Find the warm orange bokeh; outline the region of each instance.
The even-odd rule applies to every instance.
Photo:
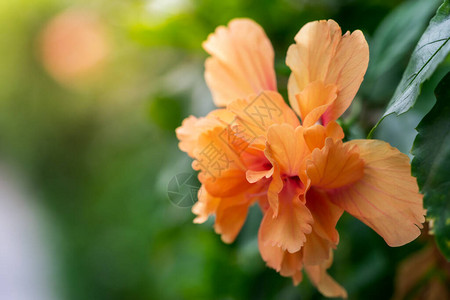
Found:
[[[368,65],[369,55],[368,46],[361,31],[342,35],[340,27],[333,20],[312,22],[305,25],[295,37],[295,43],[288,50],[286,62],[292,71],[288,85],[290,108],[276,90],[273,49],[262,28],[253,21],[246,19],[235,19],[209,36],[203,47],[212,56],[206,60],[205,78],[217,106],[222,107],[202,118],[188,117],[177,131],[181,149],[194,158],[193,168],[199,171],[199,179],[202,184],[198,201],[193,208],[196,223],[204,222],[209,215],[215,214],[215,231],[221,235],[224,242],[230,243],[235,239],[245,221],[249,206],[257,201],[264,215],[258,235],[260,253],[267,265],[279,271],[281,275],[292,277],[295,284],[301,282],[303,268],[322,294],[331,297],[347,297],[346,291],[326,273],[332,262],[332,253],[339,241],[339,235],[335,227],[344,210],[361,220],[381,235],[390,246],[400,246],[413,240],[420,234],[425,212],[415,178],[411,176],[409,158],[387,143],[376,140],[355,140],[343,143],[344,133],[336,121],[350,105],[362,81]]]
[[[46,25],[41,34],[40,41],[40,48],[42,61],[47,71],[59,82],[68,85],[72,85],[77,83],[93,73],[98,72],[110,51],[104,27],[95,13],[88,11],[71,9],[63,12],[56,16]]]

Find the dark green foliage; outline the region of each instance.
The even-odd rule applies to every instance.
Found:
[[[424,205],[427,210],[427,219],[432,223],[432,231],[436,237],[436,241],[443,254],[450,260],[450,73],[448,73],[439,84],[435,91],[436,99],[436,103],[432,110],[426,115],[417,128],[418,134],[415,140],[412,152],[414,156],[412,164],[412,170],[417,179],[421,192],[424,193]]]

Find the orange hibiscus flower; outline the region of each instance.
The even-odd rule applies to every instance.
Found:
[[[326,273],[332,262],[332,253],[339,241],[339,235],[335,227],[344,210],[359,219],[381,235],[390,246],[400,246],[413,240],[420,234],[425,212],[415,178],[411,176],[409,158],[385,142],[374,140],[355,140],[343,143],[344,133],[336,121],[350,105],[362,81],[368,65],[369,55],[368,46],[361,31],[342,34],[339,25],[332,20],[312,22],[305,25],[295,37],[295,42],[288,50],[286,62],[292,71],[288,84],[290,108],[277,91],[274,67],[274,51],[263,29],[253,21],[246,19],[234,19],[225,27],[221,26],[204,42],[203,47],[211,56],[206,61],[205,78],[218,108],[201,119],[190,115],[176,131],[180,142],[179,147],[194,159],[193,168],[199,171],[198,177],[202,185],[198,195],[199,199],[192,210],[197,216],[193,222],[202,223],[211,215],[215,215],[215,230],[227,244],[233,242],[245,221],[249,206],[257,202],[264,214],[258,236],[260,253],[265,262],[284,276],[292,277],[295,285],[301,281],[303,268],[322,294],[332,297],[346,297],[346,291]]]

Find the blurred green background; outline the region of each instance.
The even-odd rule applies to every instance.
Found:
[[[211,219],[204,225],[194,225],[190,208],[178,207],[168,200],[167,187],[171,179],[178,174],[191,172],[190,159],[178,149],[174,130],[188,114],[204,115],[213,108],[210,94],[203,79],[203,63],[207,56],[200,44],[217,27],[236,17],[249,17],[261,24],[275,47],[278,87],[285,96],[289,69],[284,65],[285,54],[297,31],[307,22],[320,19],[335,19],[344,31],[362,29],[369,43],[371,54],[369,70],[351,109],[342,120],[348,138],[363,138],[382,114],[399,81],[414,47],[441,1],[433,0],[402,1],[398,0],[248,0],[244,1],[182,0],[71,0],[9,0],[0,2],[0,206],[0,282],[0,299],[323,299],[307,279],[296,288],[290,280],[265,267],[258,253],[256,236],[262,213],[254,206],[241,233],[234,244],[225,245],[213,231]],[[433,241],[424,236],[404,247],[390,248],[374,231],[345,214],[338,226],[341,238],[330,273],[348,290],[350,299],[390,299],[398,289],[396,273],[400,263]],[[415,135],[415,127],[434,102],[433,89],[450,67],[448,59],[423,86],[421,97],[413,110],[399,117],[390,116],[380,125],[375,137],[389,142],[404,152],[409,150]],[[427,295],[429,278],[446,275],[438,268],[408,292],[410,297]]]

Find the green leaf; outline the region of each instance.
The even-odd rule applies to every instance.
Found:
[[[366,77],[376,78],[388,71],[404,57],[407,52],[411,51],[421,34],[424,30],[430,18],[442,0],[411,0],[402,4],[388,15],[382,22],[374,34],[370,51],[371,56],[369,69]],[[414,18],[414,22],[410,21]]]
[[[450,50],[450,0],[445,0],[443,4],[438,9],[436,14],[431,20],[429,25],[420,39],[415,49],[412,54],[411,58],[399,84],[391,100],[385,113],[369,134],[370,137],[378,125],[386,116],[394,113],[398,115],[406,112],[413,106],[420,92],[421,84],[432,75],[436,68],[446,57]]]
[[[417,127],[418,133],[414,143],[412,152],[414,156],[412,163],[412,169],[413,175],[417,177],[418,184],[422,193],[424,193],[424,206],[427,210],[427,217],[432,225],[432,230],[435,236],[438,246],[446,258],[450,261],[450,71],[440,82],[435,91],[437,101],[434,107],[423,119]]]

